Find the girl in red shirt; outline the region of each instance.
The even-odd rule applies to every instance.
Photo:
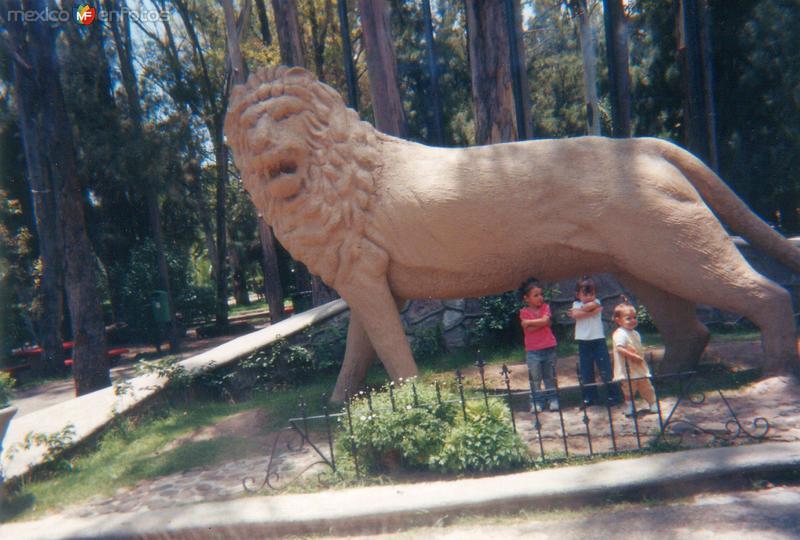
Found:
[[[549,410],[554,411],[559,410],[558,398],[554,391],[555,385],[556,339],[551,329],[552,316],[549,305],[545,303],[541,285],[534,278],[530,278],[520,286],[520,293],[523,300],[527,305],[520,310],[520,319],[524,335],[525,350],[531,388],[531,406],[539,411]],[[540,392],[543,383],[545,392]]]

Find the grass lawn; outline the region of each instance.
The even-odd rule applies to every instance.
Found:
[[[288,419],[297,415],[297,400],[299,391],[310,396],[318,396],[332,387],[334,379],[330,376],[300,389],[275,390],[238,404],[208,402],[194,403],[188,408],[170,408],[159,413],[151,413],[136,420],[125,421],[122,427],[113,428],[102,435],[96,444],[80,450],[76,456],[47,470],[38,471],[32,479],[22,482],[19,488],[0,508],[0,521],[30,519],[97,496],[109,496],[122,487],[131,487],[141,480],[261,454],[265,451],[256,439],[241,437],[220,437],[207,440],[188,442],[167,451],[162,451],[169,443],[202,427],[213,425],[235,414],[258,408],[264,409],[267,420],[264,426],[253,425],[253,433],[258,436],[286,425]]]

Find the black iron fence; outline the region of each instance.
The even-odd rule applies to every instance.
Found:
[[[528,389],[512,390],[511,372],[505,363],[500,368],[501,386],[491,388],[487,385],[486,364],[479,358],[476,365],[480,381],[478,388],[468,388],[461,369],[454,372],[455,399],[443,399],[439,382],[434,383],[437,404],[456,403],[467,422],[467,402],[481,399],[488,408],[490,400],[501,400],[509,410],[512,429],[529,445],[534,459],[540,462],[554,462],[577,456],[591,456],[674,448],[761,441],[768,438],[771,423],[760,415],[752,419],[747,428],[724,393],[713,373],[695,370],[631,378],[629,368],[626,379],[616,383],[609,381],[584,384],[578,375],[576,385],[560,387],[555,377],[555,389],[542,391],[534,390],[531,380]],[[361,477],[365,472],[359,463],[353,426],[352,395],[348,397],[342,409],[332,413],[326,396],[322,395],[318,414],[309,414],[309,403],[301,396],[298,405],[299,416],[289,419],[289,425],[274,438],[266,468],[262,475],[243,478],[245,491],[256,492],[268,487],[274,490],[284,489],[312,468],[323,465],[324,469],[318,475],[321,482],[326,473],[338,473],[338,469],[334,440],[335,429],[343,429],[350,447],[356,478]],[[592,387],[612,397],[611,384],[627,385],[629,395],[634,395],[633,388],[639,380],[649,380],[655,392],[655,410],[628,412],[629,402],[615,403],[609,398],[600,406],[583,406],[581,397]],[[282,479],[277,466],[286,452],[290,453],[304,451],[310,456],[300,468],[292,472],[290,481]],[[366,400],[370,413],[390,412],[373,409],[372,390],[366,389],[356,395]],[[548,411],[540,407],[540,399],[557,399],[561,406]],[[417,398],[417,382],[410,381],[414,407],[430,406]],[[397,411],[393,386],[388,386],[391,411]]]

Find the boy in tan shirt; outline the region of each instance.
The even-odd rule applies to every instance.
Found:
[[[655,391],[649,378],[651,375],[650,370],[644,358],[644,351],[639,333],[635,329],[638,323],[635,307],[626,300],[615,308],[613,318],[619,327],[612,336],[613,346],[614,374],[614,381],[619,382],[625,400],[629,402],[629,407],[625,414],[630,417],[636,415],[635,396],[637,392],[649,403],[649,412],[657,412],[657,407]],[[628,382],[628,374],[631,378]]]

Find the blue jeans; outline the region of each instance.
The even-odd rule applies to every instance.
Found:
[[[608,385],[608,400],[615,403],[621,401],[622,397],[618,385],[612,382],[612,371],[611,362],[605,339],[601,338],[593,340],[578,340],[579,354],[579,366],[581,382],[586,385],[595,383],[595,362],[598,368],[602,381]],[[598,400],[597,386],[583,387],[583,403],[593,403]]]
[[[535,402],[539,411],[544,410],[550,401],[559,402],[555,391],[555,375],[556,357],[555,346],[551,348],[526,352],[526,361],[529,371],[529,378],[531,389],[531,405]],[[544,385],[544,392],[540,391],[542,384]]]

